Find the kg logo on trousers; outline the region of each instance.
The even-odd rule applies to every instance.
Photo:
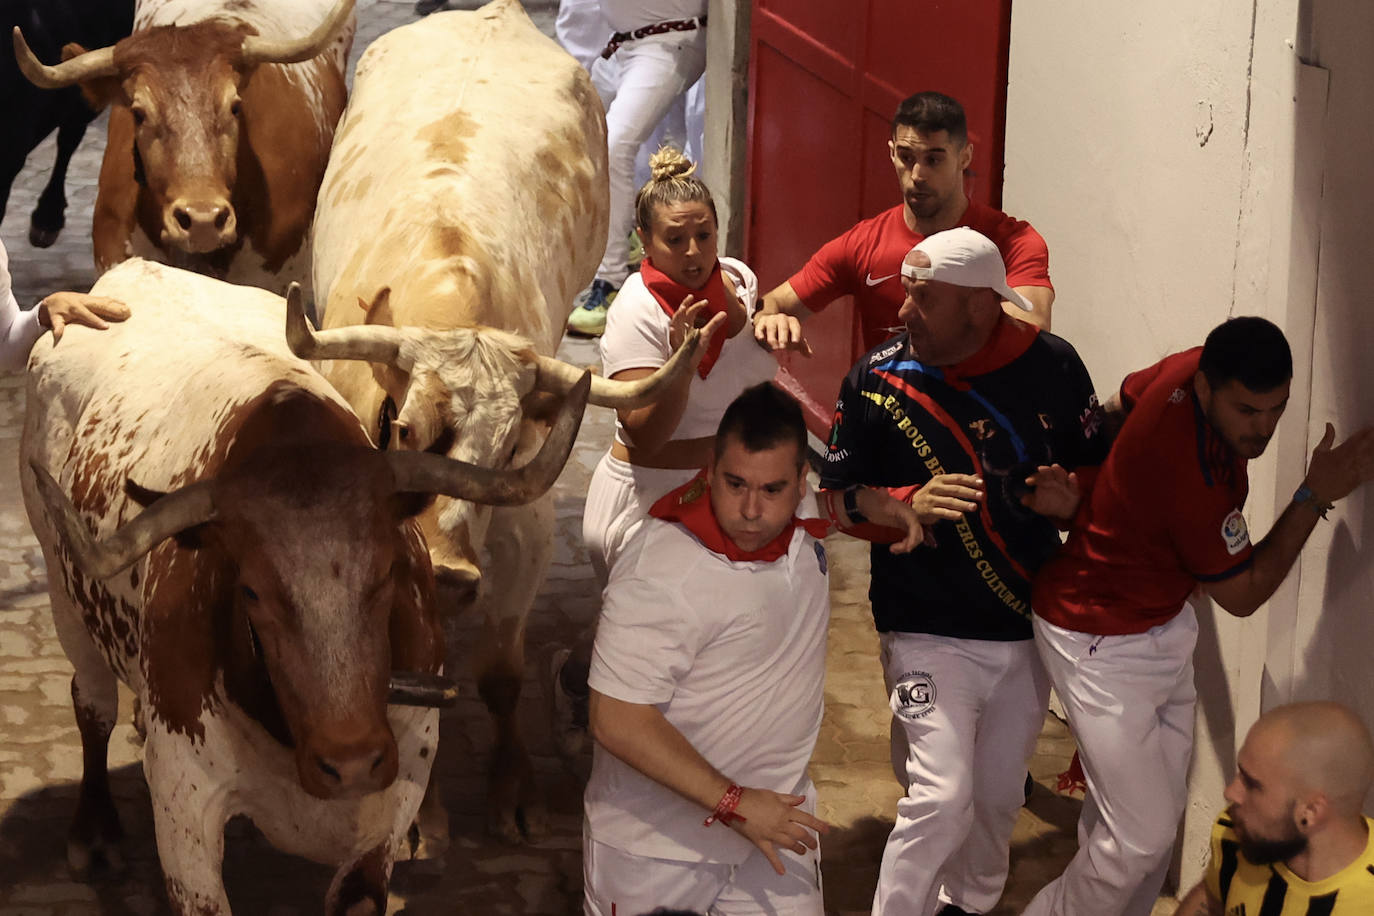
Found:
[[[936,689],[933,679],[928,673],[920,671],[912,671],[904,674],[894,686],[891,696],[891,703],[894,714],[904,719],[911,720],[922,718],[933,710],[936,698]]]

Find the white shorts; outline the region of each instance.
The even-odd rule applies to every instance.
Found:
[[[756,850],[740,865],[688,862],[638,856],[592,839],[584,829],[584,911],[587,916],[639,916],[664,906],[715,916],[824,916],[819,849],[800,856],[785,850],[778,852],[787,870],[785,875],[778,875],[761,852]],[[720,825],[711,829],[731,829]]]
[[[589,554],[600,587],[604,588],[608,580],[609,570],[627,540],[657,499],[689,481],[700,472],[696,469],[658,469],[636,466],[614,457],[608,451],[594,470],[586,499],[583,521],[583,542]]]

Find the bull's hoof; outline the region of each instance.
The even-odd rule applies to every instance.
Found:
[[[67,846],[67,858],[70,871],[74,880],[88,883],[96,881],[117,878],[124,874],[126,865],[117,841],[97,837],[89,841],[85,841],[69,838]]]
[[[60,229],[43,229],[35,225],[31,225],[29,233],[29,240],[32,245],[37,248],[47,248],[52,246],[60,235]]]
[[[537,842],[547,837],[549,833],[549,823],[547,813],[542,804],[536,803],[526,803],[512,808],[501,806],[493,807],[488,817],[488,830],[492,836],[509,845],[517,845],[529,842]]]
[[[446,818],[442,825],[428,824],[418,820],[412,824],[407,834],[407,845],[411,861],[442,861],[446,856],[451,842]]]

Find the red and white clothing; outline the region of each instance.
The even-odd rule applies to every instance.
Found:
[[[26,311],[21,310],[13,294],[10,274],[8,270],[8,257],[4,245],[0,242],[0,371],[21,371],[25,366],[29,352],[44,331],[39,321],[39,313],[37,307]]]
[[[906,296],[900,281],[900,268],[905,255],[926,236],[910,229],[905,222],[903,205],[898,205],[858,224],[821,247],[789,281],[795,293],[809,310],[818,311],[842,296],[853,296],[861,327],[864,351],[873,349],[900,330],[897,313]],[[1005,262],[1008,285],[1014,288],[1024,286],[1052,287],[1048,270],[1048,250],[1044,239],[1030,224],[981,203],[971,201],[957,226],[966,226],[983,234],[996,245]]]
[[[1088,912],[1108,916],[1144,916],[1150,912],[1162,883],[1186,799],[1186,776],[1191,753],[1195,695],[1192,660],[1198,626],[1186,600],[1198,582],[1228,579],[1252,561],[1252,548],[1242,511],[1248,488],[1245,460],[1234,454],[1208,423],[1193,389],[1201,348],[1173,355],[1125,380],[1119,396],[1130,412],[1090,492],[1084,497],[1063,550],[1039,571],[1033,590],[1035,641],[1077,740],[1088,789],[1079,827],[1079,850],[1062,875],[1035,896],[1023,916],[1069,916]]]
[[[606,453],[593,473],[583,519],[583,539],[602,584],[623,542],[656,499],[695,476],[699,469],[655,469],[635,467]],[[714,435],[725,409],[744,389],[772,378],[777,370],[776,360],[755,341],[748,321],[736,335],[725,342],[707,377],[693,376],[684,413],[668,440],[699,438]],[[607,316],[606,330],[601,339],[602,373],[607,377],[628,369],[654,369],[663,365],[673,353],[669,340],[671,318],[645,286],[638,273],[628,279]],[[722,274],[749,315],[753,313],[758,299],[758,281],[751,269],[736,259],[720,258]],[[632,445],[629,435],[617,420],[616,437],[622,444]]]
[[[649,517],[632,536],[609,574],[589,677],[590,686],[602,694],[628,703],[654,704],[712,766],[740,785],[815,797],[807,770],[822,717],[826,638],[829,616],[827,561],[824,546],[800,523],[779,546],[777,559],[732,560],[681,522]],[[598,745],[584,799],[587,841],[633,856],[634,870],[615,879],[599,878],[591,864],[585,866],[587,913],[640,912],[607,896],[630,881],[642,898],[676,907],[688,902],[662,896],[681,882],[682,862],[722,866],[720,893],[740,891],[744,875],[773,873],[756,867],[763,854],[732,829],[702,824],[709,812],[617,759]],[[806,903],[795,912],[821,914],[817,853],[801,857],[779,851],[807,879],[794,888]],[[704,476],[659,501],[710,509]],[[694,908],[723,911],[711,901],[692,900]],[[766,912],[759,900],[750,912]]]

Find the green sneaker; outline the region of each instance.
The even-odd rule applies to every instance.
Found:
[[[579,296],[574,310],[567,323],[567,330],[572,334],[591,337],[599,336],[604,332],[608,308],[618,293],[618,289],[605,280],[597,279]]]
[[[632,271],[638,270],[644,258],[645,254],[638,232],[632,231],[630,234],[630,245],[627,260],[627,264]]]

